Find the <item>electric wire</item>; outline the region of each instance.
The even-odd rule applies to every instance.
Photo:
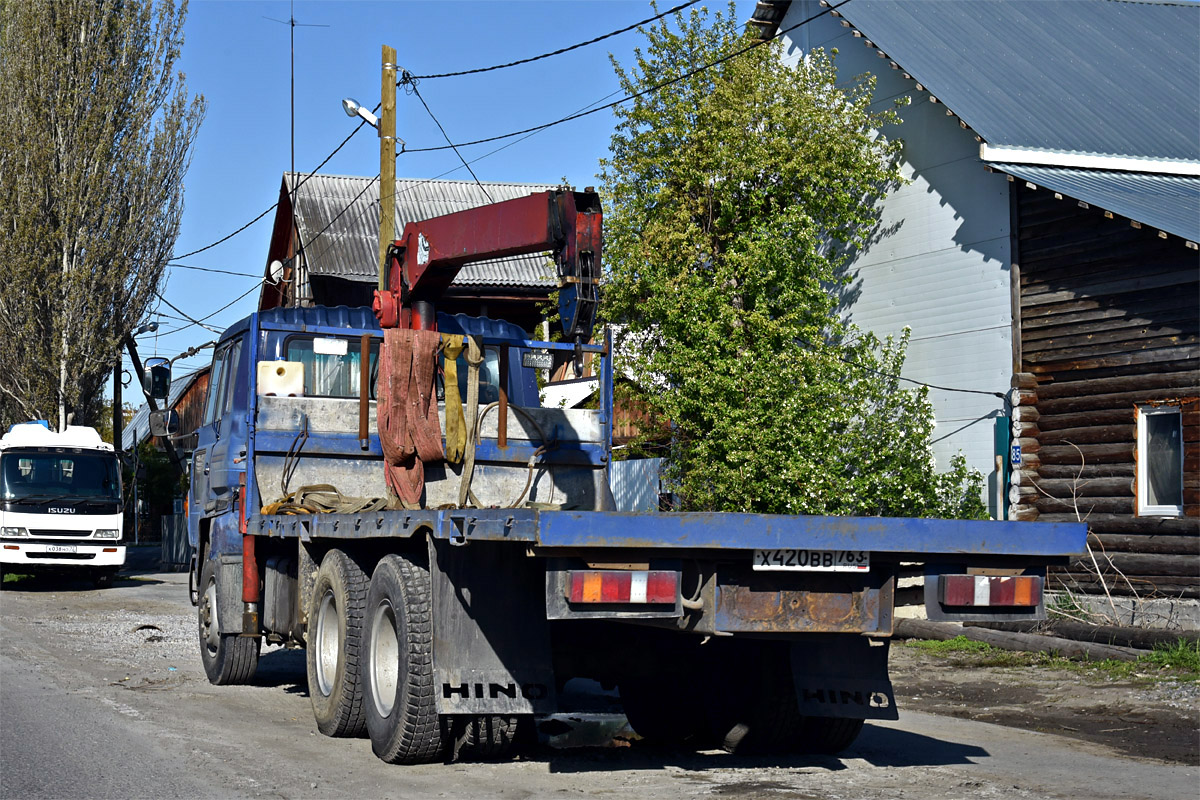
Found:
[[[483,186],[475,172],[464,158],[459,150],[453,144],[441,123],[433,113],[417,88],[418,81],[405,71],[401,83],[405,85],[406,89],[416,96],[442,134],[447,143],[451,145],[455,154],[474,179],[477,185],[491,204],[495,202],[491,195]]]
[[[508,133],[455,144],[417,148],[405,148],[404,152],[409,153],[434,152],[460,147],[465,147],[494,142],[533,132],[537,132],[602,111],[614,108],[622,104],[663,89],[760,47],[851,2],[851,0],[843,0],[787,28],[779,30],[776,34],[768,39],[758,40],[751,44],[673,78],[663,81],[601,107],[577,113],[546,123],[521,130]]]
[[[168,262],[165,266],[168,268],[193,270],[196,271],[252,278],[260,278],[260,276],[253,274],[192,265]]]
[[[696,4],[700,0],[690,0],[654,16],[612,32],[604,34],[595,38],[550,52],[512,62],[485,67],[455,72],[417,76],[413,76],[416,80],[464,76],[489,72],[530,63],[569,52],[630,31]]]
[[[210,244],[184,254],[170,256],[172,261],[184,259],[208,250],[227,241],[250,227],[278,207],[278,201],[256,217],[229,234]],[[319,172],[355,135],[367,123],[362,120],[356,128],[315,168],[290,191],[293,195],[308,179]]]

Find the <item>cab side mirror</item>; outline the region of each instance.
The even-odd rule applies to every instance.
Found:
[[[158,410],[150,413],[149,418],[150,431],[152,436],[159,437],[170,436],[178,433],[180,426],[180,417],[177,410]]]
[[[144,383],[144,389],[148,396],[156,400],[164,400],[168,398],[171,379],[171,368],[169,359],[158,357],[146,359],[143,379]]]

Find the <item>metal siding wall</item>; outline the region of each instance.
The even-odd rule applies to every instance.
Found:
[[[657,511],[659,507],[659,472],[662,459],[654,458],[611,462],[610,480],[617,511]]]
[[[786,59],[798,59],[801,45],[839,49],[835,64],[843,77],[872,72],[877,76],[875,108],[890,107],[896,97],[911,96],[912,104],[899,110],[905,122],[886,134],[904,139],[903,172],[911,182],[882,201],[881,235],[849,265],[853,291],[846,309],[852,322],[881,336],[898,334],[906,324],[912,331],[904,377],[944,386],[1002,392],[1008,389],[1012,364],[1008,185],[1004,177],[985,172],[972,133],[959,127],[943,105],[930,103],[926,92],[920,91],[835,19],[826,15],[810,24],[796,42],[785,41]],[[951,456],[962,450],[970,465],[987,475],[993,471],[992,420],[1003,405],[999,398],[930,390],[936,417],[934,452],[940,466],[945,466]],[[780,28],[792,26],[820,10],[814,1],[795,1]]]

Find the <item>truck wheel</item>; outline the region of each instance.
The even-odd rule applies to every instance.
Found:
[[[864,726],[864,720],[844,718],[813,716],[806,716],[803,720],[800,735],[794,747],[795,752],[810,754],[836,754],[850,746],[855,740]]]
[[[723,652],[715,667],[715,679],[710,684],[710,691],[714,691],[713,702],[709,709],[711,731],[727,752],[741,754],[756,754],[793,750],[801,734],[803,719],[799,713],[787,648],[764,642],[735,643],[740,648]]]
[[[367,597],[364,628],[365,672],[363,679],[367,728],[375,754],[385,762],[411,764],[433,760],[442,753],[443,743],[436,703],[432,653],[432,622],[430,578],[424,558],[388,555],[379,562],[371,579]]]
[[[322,560],[308,608],[309,634],[306,657],[309,693],[317,726],[322,734],[335,737],[356,737],[366,730],[360,674],[361,634],[369,579],[356,561],[339,549],[332,549]]]
[[[666,745],[679,745],[702,742],[706,738],[707,722],[699,693],[690,681],[681,678],[678,682],[670,680],[631,679],[620,682],[619,688],[621,700],[630,725],[639,736],[651,743]]]
[[[217,685],[233,685],[249,683],[256,672],[261,642],[259,638],[241,637],[235,634],[222,634],[219,630],[217,614],[218,600],[213,561],[208,560],[204,564],[201,575],[201,590],[198,612],[199,643],[202,663],[210,683]]]

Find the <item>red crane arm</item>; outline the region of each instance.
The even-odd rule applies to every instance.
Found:
[[[592,191],[551,190],[407,224],[400,238],[389,248],[387,291],[377,293],[375,308],[383,327],[433,328],[432,310],[411,314],[414,302],[435,303],[465,264],[489,259],[553,251],[562,282],[598,281],[601,226],[601,212],[598,196]]]

